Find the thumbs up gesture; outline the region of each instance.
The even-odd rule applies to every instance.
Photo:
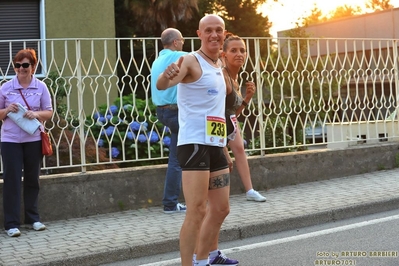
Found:
[[[184,59],[183,55],[182,57],[180,57],[177,63],[173,63],[167,67],[163,73],[169,80],[173,80],[174,77],[178,76],[178,73],[179,75],[181,65]]]

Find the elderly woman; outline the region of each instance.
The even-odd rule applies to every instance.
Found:
[[[40,217],[38,211],[39,177],[41,163],[43,158],[41,144],[40,130],[38,129],[32,133],[24,130],[10,118],[6,115],[11,112],[17,113],[20,104],[28,110],[23,114],[24,118],[32,120],[45,121],[51,118],[53,113],[51,98],[48,88],[44,83],[33,76],[37,63],[36,52],[32,49],[23,49],[16,54],[13,61],[14,68],[16,75],[13,79],[3,84],[0,90],[0,120],[3,120],[1,131],[1,151],[3,166],[3,199],[4,225],[7,235],[11,237],[19,236],[21,233],[19,229],[21,221],[20,215],[21,201],[21,178],[23,173],[24,223],[32,226],[34,230],[39,231],[46,229],[45,225],[40,222]]]

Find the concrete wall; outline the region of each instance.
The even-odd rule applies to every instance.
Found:
[[[39,209],[43,221],[58,220],[126,210],[157,206],[161,206],[166,165],[159,165],[124,169],[110,170],[80,174],[41,176],[41,189],[39,201]],[[381,145],[361,145],[344,149],[330,150],[325,149],[254,157],[249,158],[253,184],[256,190],[265,190],[282,186],[293,185],[301,183],[341,177],[387,169],[391,169],[399,166],[399,143],[388,143]],[[231,178],[231,194],[243,193],[244,189],[235,169]],[[2,211],[0,217],[0,225],[4,224]],[[0,195],[3,190],[3,183],[0,182]],[[0,206],[4,205],[1,197]]]

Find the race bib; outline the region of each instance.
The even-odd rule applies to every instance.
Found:
[[[237,118],[235,114],[231,114],[233,115],[230,115],[230,118],[233,128],[232,134],[231,132],[227,137],[229,140],[234,140],[237,133],[237,127],[238,129],[237,122]]]
[[[208,116],[210,115],[206,116],[206,130],[205,143],[213,146],[217,145],[222,147],[226,146],[226,123],[225,118],[221,117],[213,116]]]

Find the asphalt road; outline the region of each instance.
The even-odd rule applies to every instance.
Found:
[[[220,247],[227,255],[240,261],[239,266],[285,266],[332,265],[388,266],[399,266],[399,210],[365,216],[304,228],[272,234],[236,241],[221,243]],[[103,266],[139,266],[175,266],[180,265],[179,254],[175,252],[109,264]]]

